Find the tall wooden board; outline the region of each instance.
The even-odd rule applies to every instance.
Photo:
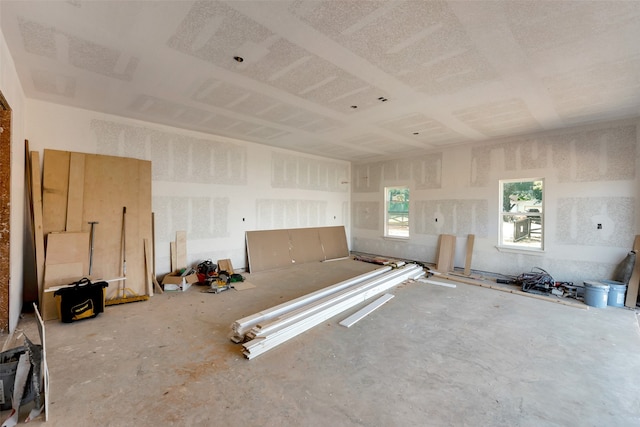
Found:
[[[144,244],[145,260],[145,278],[146,292],[148,296],[153,296],[154,292],[152,277],[152,267],[150,247],[148,239],[144,239],[143,244]]]
[[[68,187],[66,225],[66,231],[77,232],[82,230],[83,208],[84,187],[85,155],[81,153],[75,153],[70,153]]]
[[[466,254],[465,261],[464,274],[468,276],[471,272],[471,265],[473,250],[474,243],[475,239],[475,235],[473,234],[469,234],[467,239]]]
[[[439,245],[436,262],[436,270],[440,272],[448,272],[454,270],[454,260],[455,252],[456,236],[447,234],[441,234],[439,241]]]
[[[39,300],[41,303],[44,283],[45,255],[45,247],[43,225],[43,216],[42,193],[40,159],[38,151],[31,151],[31,175],[33,202],[34,233],[35,235],[36,266]]]
[[[186,236],[186,231],[176,231],[176,269],[179,271],[187,267],[187,259]]]
[[[24,246],[23,269],[24,273],[23,278],[23,302],[38,302],[40,297],[38,281],[35,239],[35,234],[33,200],[31,161],[31,155],[29,149],[29,142],[25,139],[25,186],[27,198],[26,214],[29,220],[25,222],[25,230],[31,239],[25,239]]]
[[[151,165],[148,161],[110,156],[86,154],[85,159],[83,210],[82,228],[86,231],[90,230],[89,221],[99,222],[95,229],[94,244],[93,276],[108,279],[120,277],[123,271],[124,260],[126,257],[126,287],[137,294],[146,295],[144,239],[151,239]],[[122,283],[112,282],[107,290],[107,299],[117,298],[118,287]],[[126,206],[126,216],[122,211]]]
[[[44,149],[43,180],[42,188],[43,194],[43,233],[46,235],[51,232],[58,232],[66,230],[66,219],[69,176],[70,152]]]
[[[638,292],[640,285],[640,259],[636,258],[632,274],[628,284],[626,297],[625,300],[625,306],[631,308],[635,308],[637,302],[638,296]],[[634,240],[633,249],[636,253],[636,254],[640,253],[640,235],[636,235]]]
[[[43,234],[70,229],[89,233],[90,227],[89,222],[99,222],[95,227],[92,276],[107,279],[122,277],[125,256],[127,268],[127,288],[140,295],[146,295],[144,238],[151,239],[151,162],[128,158],[50,150],[45,150],[45,159],[43,201]],[[112,282],[107,290],[107,298],[116,296],[119,282]],[[123,211],[126,206],[126,224]]]

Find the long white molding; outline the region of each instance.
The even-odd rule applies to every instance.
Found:
[[[341,321],[339,324],[348,328],[350,327],[374,311],[393,298],[395,296],[391,294],[385,294],[366,306],[359,310],[355,313]]]
[[[290,312],[354,285],[358,284],[370,279],[381,275],[391,270],[391,267],[385,266],[338,283],[292,300],[235,321],[231,327],[231,341],[238,343],[244,341],[245,335],[248,331],[261,322],[266,322]]]
[[[423,269],[415,264],[409,264],[403,267],[387,272],[379,276],[334,294],[265,323],[256,325],[245,335],[253,339],[243,344],[243,353],[249,360],[267,351],[338,314],[403,282],[408,279],[416,279],[424,274]]]

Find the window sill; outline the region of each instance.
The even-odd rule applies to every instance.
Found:
[[[496,249],[500,252],[511,253],[517,253],[522,254],[539,256],[543,256],[545,253],[544,249],[536,248],[519,247],[511,246],[505,246],[495,245]]]
[[[397,241],[402,242],[408,242],[410,239],[410,237],[392,236],[383,236],[381,237],[385,240]]]

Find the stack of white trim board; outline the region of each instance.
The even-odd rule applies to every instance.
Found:
[[[396,268],[386,266],[373,271],[319,290],[312,293],[241,319],[232,324],[232,341],[239,343],[243,342],[243,353],[249,360],[354,306],[383,293],[409,279],[416,279],[425,274],[423,268],[415,264],[407,264]]]

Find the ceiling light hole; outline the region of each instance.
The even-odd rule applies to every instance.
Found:
[[[413,135],[419,135],[419,132],[413,132]]]
[[[356,109],[359,107],[357,105],[351,105],[351,107],[349,108]]]
[[[233,59],[239,63],[242,63],[244,61],[243,57],[238,56],[234,56]]]

